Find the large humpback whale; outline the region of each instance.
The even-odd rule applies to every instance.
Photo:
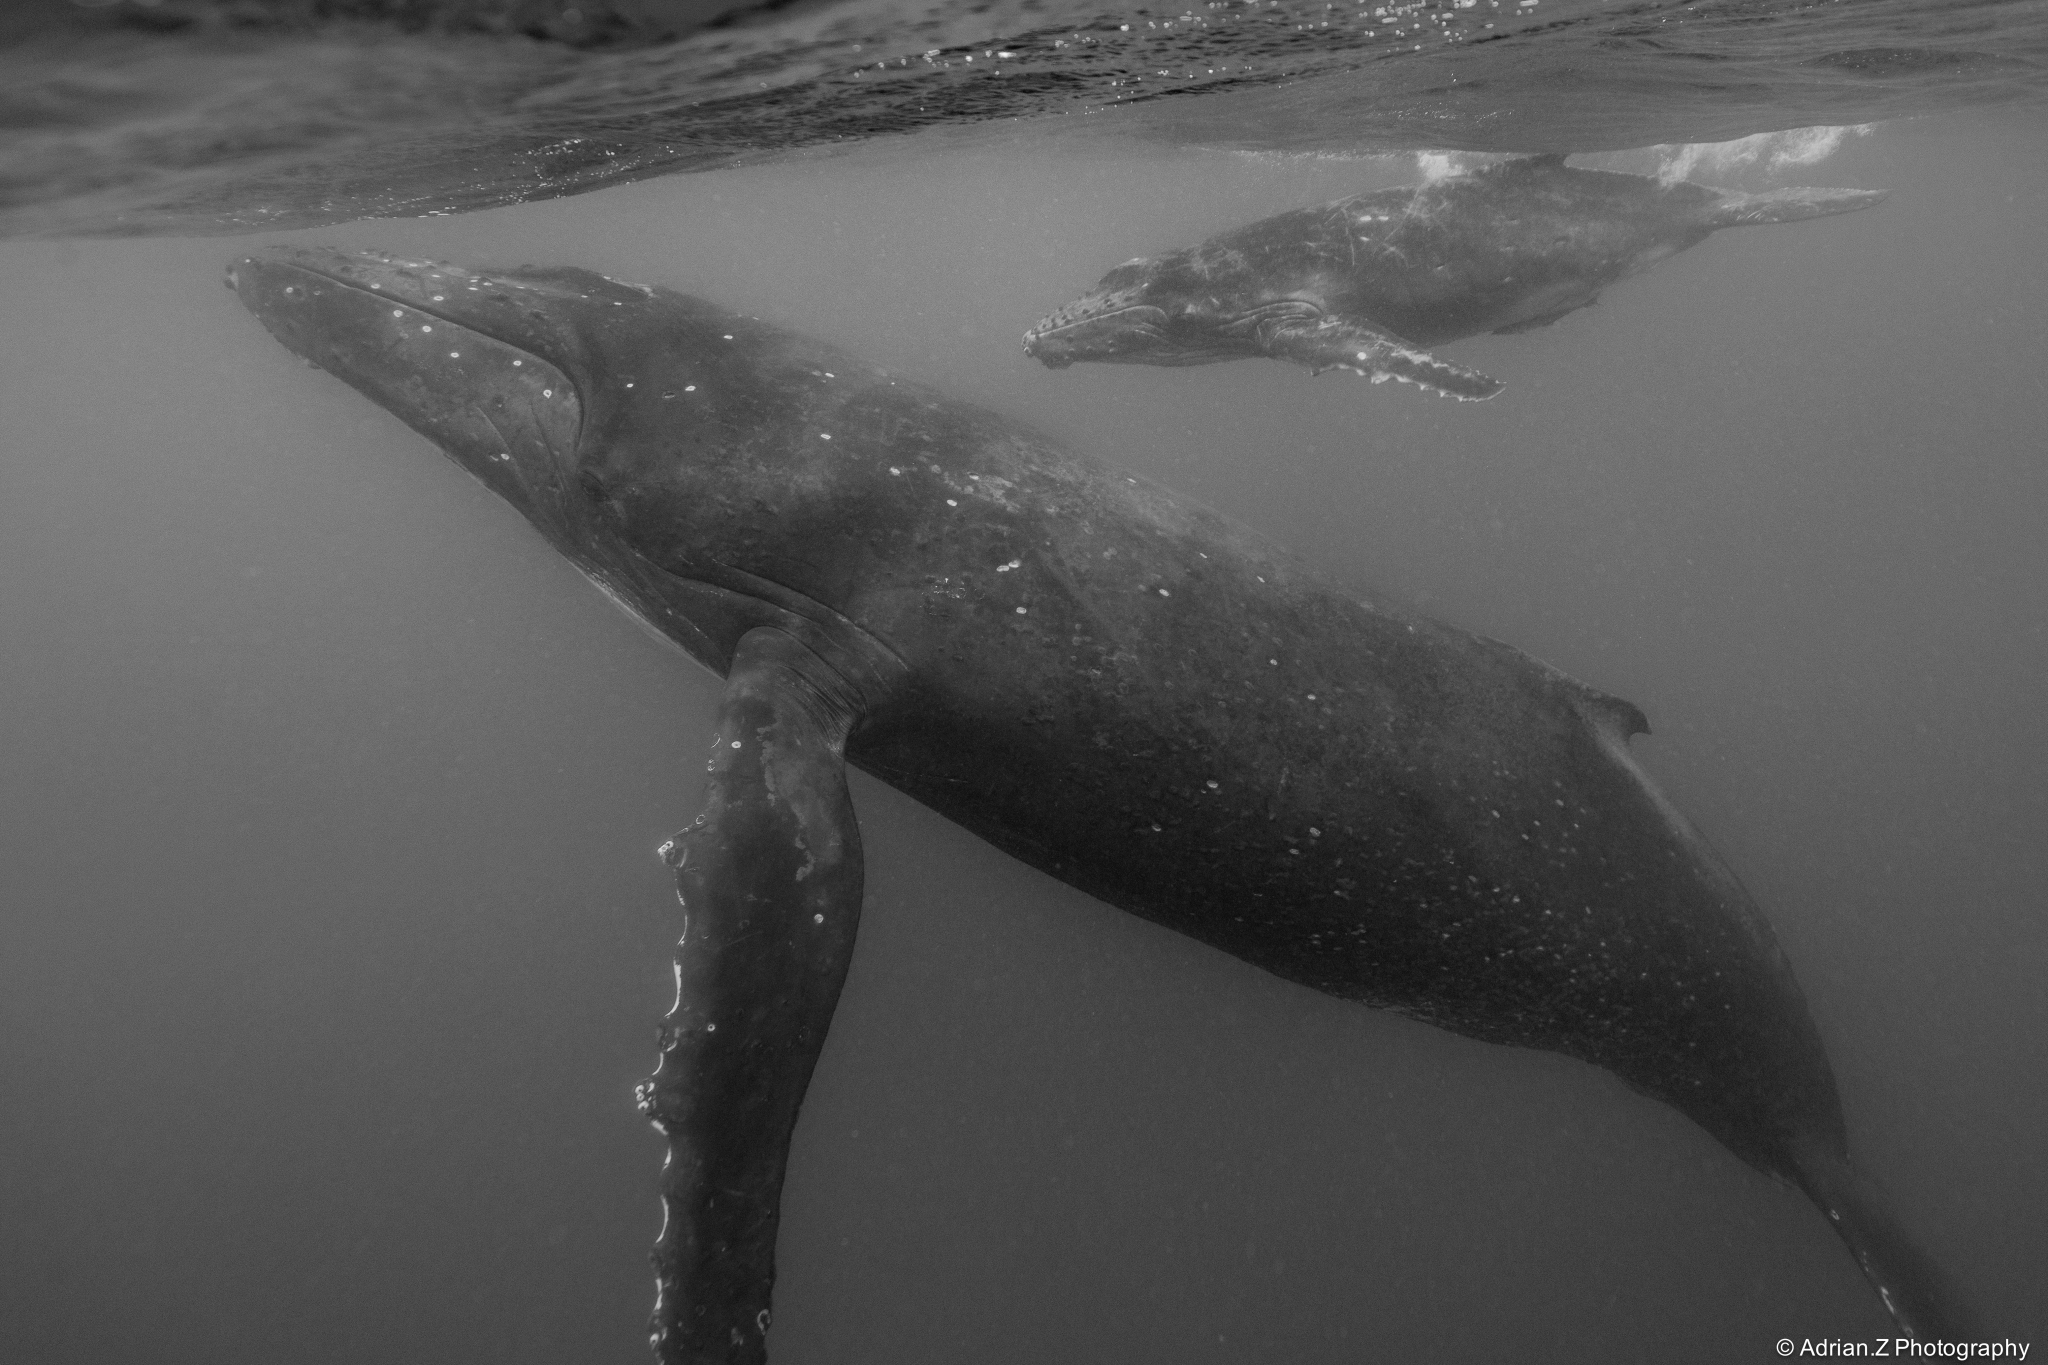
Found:
[[[726,679],[702,815],[666,848],[687,911],[658,1066],[641,1103],[668,1141],[653,1343],[663,1362],[764,1360],[779,1197],[792,1128],[847,969],[861,905],[862,860],[844,764],[854,762],[1039,869],[1292,981],[1480,1039],[1571,1054],[1680,1110],[1754,1168],[1798,1188],[1826,1213],[1904,1331],[1948,1337],[1965,1329],[1955,1294],[1850,1162],[1836,1084],[1798,985],[1766,922],[1729,869],[1647,779],[1627,748],[1642,713],[1511,648],[1335,585],[1243,526],[1154,484],[1068,452],[1017,424],[877,371],[837,349],[699,300],[571,269],[474,270],[380,256],[280,248],[236,263],[229,283],[280,341],[390,409],[508,501],[617,600]]]
[[[1289,211],[1212,237],[1197,246],[1125,263],[1106,274],[1089,294],[1046,316],[1024,336],[1026,351],[1055,369],[1083,360],[1182,366],[1260,356],[1410,383],[1453,397],[1479,401],[1500,392],[1500,382],[1423,349],[1462,337],[1539,328],[1595,302],[1602,289],[1730,226],[1783,222],[1863,209],[1881,201],[1884,192],[1802,187],[1751,195],[1630,175],[1569,168],[1560,154],[1506,161],[1474,172]]]

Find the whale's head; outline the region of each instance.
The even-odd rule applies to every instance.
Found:
[[[1177,252],[1164,257],[1135,259],[1108,272],[1091,292],[1050,313],[1023,336],[1025,353],[1056,370],[1083,361],[1172,366],[1197,365],[1256,353],[1256,342],[1232,331],[1230,324],[1245,311],[1200,270],[1200,264],[1190,252]]]
[[[829,439],[855,365],[831,348],[674,291],[620,283],[593,272],[563,268],[474,269],[398,256],[291,247],[267,249],[234,261],[226,282],[281,343],[391,411],[510,503],[629,610],[716,668],[762,601],[831,602],[841,583],[820,544],[844,519],[843,471]]]
[[[590,298],[590,285],[618,288],[581,272],[473,272],[445,264],[386,255],[291,247],[243,257],[228,267],[227,284],[280,342],[315,366],[333,373],[412,426],[550,534],[574,534],[580,508],[574,490],[581,476],[594,340],[602,331],[591,324],[614,300]]]

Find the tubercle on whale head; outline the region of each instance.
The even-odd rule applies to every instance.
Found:
[[[229,286],[287,347],[332,372],[411,425],[517,509],[628,614],[714,671],[725,673],[740,637],[759,625],[777,625],[846,666],[850,679],[886,669],[845,638],[863,568],[879,537],[920,534],[921,517],[950,522],[929,482],[891,445],[902,422],[926,420],[934,395],[865,365],[831,346],[677,292],[624,285],[582,270],[476,270],[375,256],[285,251],[246,257],[231,267]]]
[[[1045,316],[1023,336],[1024,351],[1050,368],[1065,368],[1078,361],[1173,366],[1198,365],[1257,353],[1257,345],[1242,333],[1241,321],[1257,304],[1212,278],[1192,253],[1183,251],[1160,257],[1135,259],[1107,273],[1092,291]]]
[[[502,274],[386,255],[284,246],[245,256],[229,267],[228,286],[282,344],[314,365],[333,373],[424,435],[559,541],[572,536],[582,436],[589,413],[586,357],[575,327],[564,325],[552,298],[544,304],[535,287]]]
[[[1140,257],[1109,271],[1089,293],[1050,313],[1025,333],[1023,343],[1026,353],[1050,368],[1065,368],[1077,361],[1148,360],[1166,345],[1165,329],[1171,321],[1169,313],[1153,296],[1159,263]]]

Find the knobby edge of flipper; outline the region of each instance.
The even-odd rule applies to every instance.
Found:
[[[1893,1212],[1889,1198],[1875,1180],[1858,1170],[1843,1153],[1807,1145],[1794,1154],[1792,1180],[1829,1218],[1839,1236],[1901,1330],[1914,1338],[1929,1341],[1979,1340],[1985,1334],[1978,1315],[1954,1278],[1919,1246]]]
[[[661,849],[675,873],[685,914],[675,959],[676,998],[659,1031],[659,1067],[638,1091],[639,1106],[669,1142],[660,1182],[664,1221],[652,1254],[658,1289],[649,1338],[661,1365],[764,1365],[781,1190],[794,1125],[851,961],[865,881],[859,832],[846,781],[845,742],[877,699],[780,625],[746,631],[733,654],[711,750],[704,814]]]
[[[1333,368],[1348,369],[1379,384],[1391,379],[1463,401],[1485,401],[1502,391],[1504,384],[1478,371],[1441,359],[1387,331],[1343,318],[1321,316],[1310,319],[1288,319],[1267,328],[1261,338],[1268,355],[1308,366],[1314,375]]]
[[[1873,207],[1887,198],[1890,191],[1813,187],[1789,187],[1753,194],[1725,191],[1722,198],[1709,210],[1707,217],[1714,228],[1780,223],[1858,211]]]

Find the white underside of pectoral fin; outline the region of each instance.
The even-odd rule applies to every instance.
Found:
[[[1498,394],[1504,386],[1500,382],[1476,370],[1441,359],[1391,333],[1362,324],[1327,317],[1311,325],[1281,330],[1273,339],[1273,356],[1306,364],[1314,374],[1329,369],[1348,369],[1379,384],[1391,379],[1463,401],[1482,401]]]

